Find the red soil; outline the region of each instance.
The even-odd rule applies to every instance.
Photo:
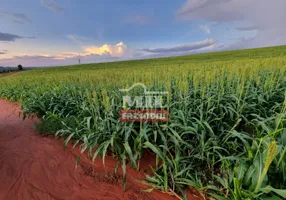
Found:
[[[0,199],[10,200],[25,199],[37,199],[41,200],[52,199],[84,200],[89,199],[126,199],[133,200],[142,199],[153,200],[157,199],[160,200],[177,199],[173,196],[157,191],[153,191],[150,193],[142,191],[149,188],[136,180],[138,179],[144,179],[144,172],[150,172],[149,166],[155,161],[149,156],[145,156],[140,165],[140,172],[133,169],[128,169],[126,190],[123,192],[122,183],[122,172],[119,168],[119,173],[116,177],[112,172],[116,162],[113,158],[108,156],[106,159],[106,166],[104,167],[101,159],[96,160],[94,167],[94,176],[92,173],[92,167],[91,162],[84,153],[82,156],[79,165],[75,170],[76,157],[80,154],[77,148],[72,150],[70,143],[65,151],[63,148],[63,141],[55,139],[51,137],[42,137],[38,135],[33,127],[38,119],[27,119],[23,121],[19,114],[21,111],[18,105],[0,99]],[[199,199],[190,195],[188,199]]]

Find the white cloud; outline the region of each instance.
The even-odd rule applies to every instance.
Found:
[[[86,53],[93,54],[103,55],[107,53],[114,57],[122,57],[127,53],[128,49],[127,44],[126,46],[123,42],[119,42],[119,43],[114,45],[106,44],[105,44],[101,46],[90,46],[84,47],[84,50]]]
[[[203,30],[206,34],[210,34],[211,32],[210,27],[209,27],[206,25],[201,25],[199,26],[201,30]]]
[[[267,0],[187,0],[183,6],[177,11],[177,18],[183,20],[203,20],[209,22],[228,23],[236,27],[236,31],[251,31],[256,30],[257,32],[256,37],[246,43],[245,40],[238,40],[238,42],[245,42],[244,44],[240,45],[242,48],[247,47],[254,47],[278,45],[286,44],[286,26],[282,25],[285,23],[286,15],[286,0],[280,0],[271,1]]]
[[[49,9],[55,12],[63,12],[64,10],[64,8],[57,5],[57,1],[55,0],[40,0],[40,3]]]

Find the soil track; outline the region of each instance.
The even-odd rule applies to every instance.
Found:
[[[18,71],[16,72],[10,72],[0,73],[0,78],[3,77],[10,76],[14,76],[20,73],[22,73]]]
[[[106,167],[104,168],[100,159],[96,159],[93,176],[91,163],[85,154],[81,158],[79,166],[75,169],[76,158],[80,154],[78,149],[71,150],[71,143],[65,151],[63,148],[63,141],[54,139],[53,137],[42,137],[38,135],[33,127],[38,119],[27,119],[23,121],[19,114],[21,111],[18,105],[0,99],[0,200],[37,199],[41,200],[60,199],[74,200],[111,199],[124,199],[135,200],[139,199],[154,200],[163,200],[176,199],[176,197],[156,191],[149,193],[141,191],[149,188],[135,180],[137,179],[144,179],[144,172],[149,172],[149,165],[155,162],[146,155],[140,165],[140,172],[130,168],[127,173],[127,187],[125,192],[122,187],[121,169],[118,176],[113,175],[112,171],[116,161],[110,157],[106,157]],[[197,199],[190,196],[189,199]]]

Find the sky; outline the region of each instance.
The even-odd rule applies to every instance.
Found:
[[[146,0],[142,1],[132,0],[20,0],[0,0],[0,66],[16,66],[20,63],[24,66],[43,66],[70,65],[80,63],[90,63],[172,56],[207,52],[249,48],[282,45],[286,45],[286,0],[157,0]]]

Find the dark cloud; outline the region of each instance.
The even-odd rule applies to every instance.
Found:
[[[17,35],[6,33],[4,33],[0,32],[0,41],[16,41],[14,40],[19,39],[24,38],[22,37]]]
[[[17,39],[21,39],[25,38],[29,39],[33,39],[36,37],[25,37],[13,34],[0,32],[0,41],[11,42],[11,41],[15,41]]]
[[[243,31],[254,31],[259,29],[260,28],[254,25],[250,26],[245,26],[237,27],[236,30]]]
[[[32,23],[32,20],[28,18],[25,14],[21,13],[13,13],[4,11],[0,11],[0,16],[3,16],[9,20],[10,20],[14,22],[19,24]]]
[[[181,45],[169,48],[165,48],[147,49],[141,49],[141,51],[149,53],[174,53],[185,52],[189,52],[195,50],[197,50],[203,48],[208,47],[215,44],[217,42],[213,39],[205,39],[207,40],[197,42],[190,44]]]
[[[49,9],[55,12],[63,12],[64,10],[64,8],[57,5],[57,1],[53,0],[40,0],[41,4],[48,8]]]
[[[1,54],[5,54],[9,51],[5,50],[1,50],[3,51],[0,51],[0,56]]]

